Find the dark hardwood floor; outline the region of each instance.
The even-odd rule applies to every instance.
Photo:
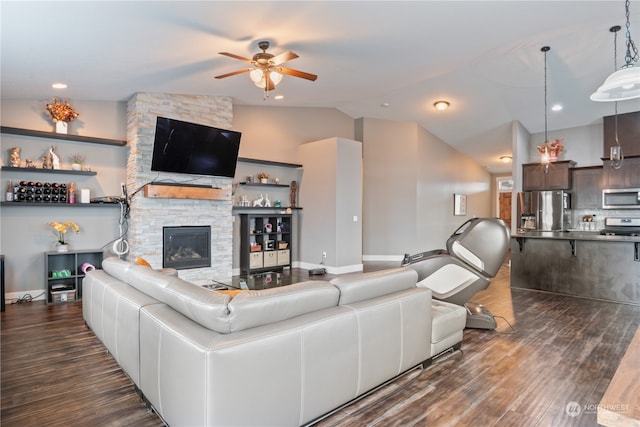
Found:
[[[509,288],[509,268],[505,265],[489,288],[472,299],[487,306],[498,318],[498,331],[465,330],[462,351],[443,356],[424,371],[414,371],[359,401],[321,420],[319,426],[570,426],[596,426],[596,408],[640,322],[640,307],[583,299],[549,293]],[[39,302],[9,305],[1,315],[0,370],[0,422],[2,426],[162,426],[161,420],[146,408],[131,383],[82,320],[81,302],[47,305]],[[573,401],[581,407],[578,416],[570,416],[565,409]],[[295,272],[302,278],[307,278],[305,272]],[[382,266],[373,264],[367,269],[376,269]]]

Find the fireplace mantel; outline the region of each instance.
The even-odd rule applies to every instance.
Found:
[[[148,184],[144,186],[144,196],[148,198],[164,198],[187,199],[214,200],[223,201],[227,201],[231,199],[231,191],[220,188],[207,187],[174,185],[152,184]]]

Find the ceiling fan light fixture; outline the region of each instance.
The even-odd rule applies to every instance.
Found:
[[[262,70],[258,68],[256,68],[251,71],[250,70],[249,76],[254,83],[259,84],[262,80],[262,87],[264,87],[264,75]]]
[[[283,75],[282,74],[275,71],[271,71],[269,75],[274,85],[278,85],[282,79],[283,77]]]
[[[433,104],[434,108],[439,111],[444,111],[448,109],[450,105],[450,103],[446,101],[442,100],[440,101],[438,101]]]

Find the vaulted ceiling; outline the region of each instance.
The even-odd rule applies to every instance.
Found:
[[[607,1],[213,1],[111,1],[61,2],[5,1],[1,2],[1,94],[3,98],[47,99],[56,94],[50,84],[60,80],[70,85],[60,96],[72,99],[103,100],[127,100],[135,91],[230,96],[238,105],[334,107],[355,118],[364,117],[415,122],[494,173],[511,170],[497,159],[511,151],[511,123],[518,120],[531,134],[544,131],[544,55],[539,48],[548,45],[548,104],[561,103],[565,109],[548,114],[548,130],[590,125],[615,112],[612,103],[593,103],[588,97],[614,69],[614,40],[609,28],[619,24],[616,60],[619,68],[624,62],[625,38],[625,11],[623,0]],[[271,42],[270,52],[276,54],[291,50],[300,56],[286,66],[319,75],[316,82],[286,76],[266,100],[245,74],[218,80],[213,77],[247,65],[217,53],[224,51],[251,58],[263,39]],[[640,0],[631,1],[631,39],[640,44]],[[619,102],[618,112],[640,111],[639,100]],[[432,104],[441,98],[452,103],[446,112],[436,112]]]

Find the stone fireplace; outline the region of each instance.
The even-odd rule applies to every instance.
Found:
[[[163,231],[165,227],[201,226],[210,228],[210,266],[189,267],[179,270],[179,275],[182,279],[197,281],[206,279],[232,277],[232,244],[233,236],[232,201],[144,197],[143,186],[148,183],[161,181],[175,183],[186,182],[217,187],[231,191],[232,178],[160,173],[150,170],[156,120],[157,116],[165,117],[223,128],[232,129],[232,100],[228,97],[195,96],[187,95],[137,93],[129,99],[127,107],[127,139],[128,143],[127,184],[131,207],[129,220],[128,239],[130,247],[128,258],[134,260],[138,257],[143,257],[155,268],[163,267]]]

